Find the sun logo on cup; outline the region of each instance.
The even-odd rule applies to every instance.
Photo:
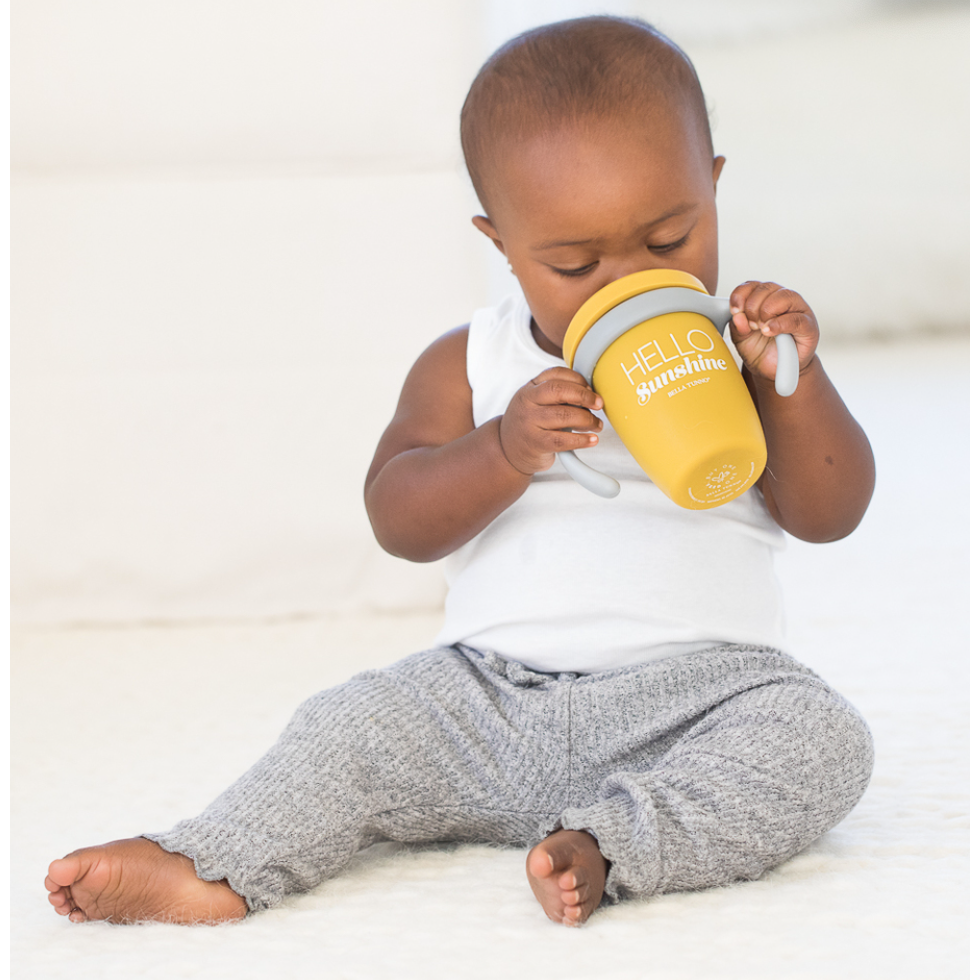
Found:
[[[712,471],[706,478],[707,482],[720,486],[736,478],[737,474],[736,468],[732,466],[723,466]]]

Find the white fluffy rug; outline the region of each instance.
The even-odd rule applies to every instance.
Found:
[[[647,978],[713,980],[780,978],[952,980],[967,976],[967,478],[967,341],[943,340],[923,344],[828,349],[823,360],[872,440],[878,462],[878,492],[864,524],[849,540],[825,547],[791,543],[781,562],[795,654],[823,674],[863,711],[876,737],[877,763],[870,789],[853,814],[809,849],[763,880],[724,889],[621,904],[601,911],[580,931],[548,923],[525,885],[522,852],[470,846],[412,849],[386,844],[363,853],[349,874],[240,925],[218,928],[73,926],[50,911],[42,885],[47,862],[74,847],[166,827],[197,811],[266,749],[301,698],[366,666],[388,662],[427,644],[438,623],[431,615],[205,626],[15,630],[13,650],[12,875],[11,921],[14,977],[106,980],[322,976],[332,978]]]

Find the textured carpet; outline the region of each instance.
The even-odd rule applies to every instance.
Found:
[[[832,376],[871,437],[878,463],[878,492],[862,528],[844,542],[818,547],[791,542],[780,562],[791,625],[791,650],[835,685],[862,710],[876,736],[877,768],[865,798],[842,824],[765,879],[724,889],[626,903],[600,911],[582,930],[567,930],[545,920],[525,883],[522,852],[470,845],[419,849],[382,844],[361,854],[350,873],[239,925],[217,928],[73,926],[50,911],[42,885],[47,862],[75,847],[165,827],[200,808],[265,750],[301,698],[366,666],[386,663],[427,644],[439,622],[431,615],[219,625],[14,630],[12,688],[12,972],[16,978],[232,978],[314,976],[337,978],[587,977],[722,980],[784,978],[951,980],[967,975],[968,470],[966,341],[832,349],[823,354]]]

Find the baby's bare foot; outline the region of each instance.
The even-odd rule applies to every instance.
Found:
[[[49,892],[49,900],[58,914],[67,915],[72,922],[99,920],[123,923],[151,920],[185,924],[213,924],[243,918],[247,909],[245,901],[224,882],[204,882],[196,876],[193,862],[186,856],[165,851],[157,844],[144,838],[133,838],[79,850],[51,863],[45,885]]]
[[[526,864],[527,876],[533,892],[550,920],[572,926],[582,925],[597,907],[602,896],[609,864],[600,853],[597,841],[589,833],[582,831],[559,830],[546,838],[529,852]]]

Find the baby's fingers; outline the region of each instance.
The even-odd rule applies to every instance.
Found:
[[[588,431],[599,432],[603,427],[603,421],[594,415],[586,409],[563,403],[541,407],[534,416],[534,422],[541,430]]]
[[[529,399],[538,405],[563,405],[578,406],[591,410],[600,410],[603,406],[602,399],[585,381],[582,375],[569,369],[561,368],[552,368],[532,380],[526,388]]]
[[[773,336],[784,333],[805,336],[812,328],[811,318],[800,312],[793,311],[770,317],[759,325],[760,332],[766,336]]]
[[[742,284],[733,291],[730,299],[732,311],[731,327],[732,337],[744,361],[753,372],[773,378],[777,362],[773,340],[779,334],[793,335],[800,368],[806,367],[813,355],[818,341],[818,328],[812,311],[801,295],[776,283],[751,281]]]
[[[734,289],[730,298],[732,312],[740,311],[745,312],[754,317],[754,315],[765,300],[773,294],[783,291],[784,287],[774,282],[747,281]]]
[[[742,331],[755,328],[768,335],[780,332],[793,332],[792,325],[803,328],[805,319],[810,315],[809,307],[798,293],[772,282],[747,282],[736,288],[731,295],[732,322]],[[770,323],[790,314],[796,315],[795,319],[786,322],[782,330],[771,328]]]

